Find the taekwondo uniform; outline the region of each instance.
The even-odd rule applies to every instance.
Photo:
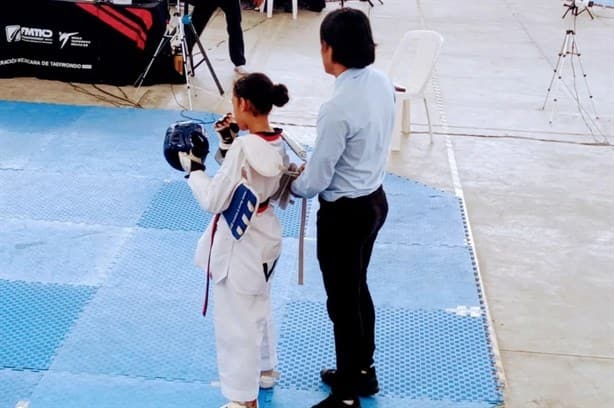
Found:
[[[231,401],[252,401],[258,396],[260,371],[273,369],[277,365],[276,347],[273,329],[270,299],[270,278],[281,251],[282,234],[281,225],[268,199],[277,191],[282,174],[289,161],[281,135],[281,128],[274,131],[242,136],[235,139],[227,153],[219,170],[212,178],[202,171],[192,172],[187,181],[202,208],[216,215],[199,240],[195,255],[195,264],[209,273],[214,285],[213,293],[215,304],[214,320],[218,365],[222,394]],[[229,207],[236,187],[242,183],[248,186],[258,197],[258,206],[243,236],[239,239],[235,238],[225,218],[218,215]]]

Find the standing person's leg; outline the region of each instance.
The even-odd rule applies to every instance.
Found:
[[[356,395],[372,395],[380,391],[373,363],[373,356],[375,349],[375,311],[367,283],[367,269],[377,234],[384,222],[389,208],[382,187],[370,195],[352,200],[344,199],[335,204],[324,204],[324,211],[318,212],[318,256],[330,301],[335,292],[328,289],[335,285],[336,276],[346,276],[340,273],[348,268],[352,269],[352,263],[347,263],[348,258],[358,260],[355,266],[357,273],[357,299],[358,321],[352,345],[356,345],[354,349],[339,345],[339,331],[335,330],[336,348],[338,359],[338,370],[328,369],[321,372],[322,380],[338,392],[345,388],[352,388]],[[356,362],[354,376],[344,373],[343,363],[339,363],[340,353],[355,353],[353,358]],[[343,302],[350,304],[348,297],[353,298],[348,286],[341,282],[339,291],[343,294],[336,296]],[[344,249],[348,243],[357,249],[357,255],[350,255],[339,247],[339,242],[344,242]],[[334,259],[342,260],[335,271]],[[350,387],[342,385],[349,382],[354,386]],[[346,204],[339,208],[342,203]]]
[[[241,27],[242,13],[240,0],[222,0],[220,5],[224,12],[226,17],[227,31],[229,38],[229,53],[231,61],[236,67],[245,65],[246,61],[245,57],[243,32]]]
[[[375,349],[375,312],[367,281],[368,268],[374,244],[378,234],[385,221],[388,211],[388,206],[384,190],[380,187],[371,197],[368,204],[369,207],[367,211],[370,215],[364,220],[372,225],[372,229],[363,246],[362,251],[362,269],[360,296],[360,304],[364,336],[361,346],[360,369],[366,371],[361,374],[367,374],[370,378],[366,379],[370,384],[363,384],[363,391],[368,391],[367,394],[374,392],[378,389],[377,382],[375,375],[375,370],[370,367],[374,364],[373,356]]]
[[[333,394],[340,399],[354,399],[357,395],[355,385],[360,368],[359,363],[363,333],[360,300],[360,293],[362,269],[361,256],[362,242],[365,234],[361,230],[361,220],[354,218],[355,206],[351,200],[342,199],[334,203],[321,202],[317,218],[317,254],[327,296],[327,310],[333,326],[337,367],[335,381],[332,385]]]
[[[243,295],[236,292],[225,280],[214,285],[214,293],[215,311],[214,320],[218,367],[222,394],[231,401],[244,402],[252,401],[257,399],[259,387],[260,364],[263,322],[266,318],[266,306],[258,296]]]
[[[262,340],[260,358],[260,368],[261,372],[260,379],[260,387],[265,389],[274,387],[277,378],[274,370],[278,363],[277,358],[276,340],[275,329],[273,322],[272,313],[270,303],[270,298],[268,295],[266,299],[268,304],[267,308],[268,310],[266,318],[263,322],[261,329],[262,331]]]
[[[213,13],[218,7],[218,0],[190,0],[190,3],[194,5],[191,16],[192,24],[198,36],[196,38],[187,26],[185,34],[187,42],[188,49],[191,53],[198,37],[199,39],[205,27]]]

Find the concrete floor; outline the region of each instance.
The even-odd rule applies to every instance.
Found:
[[[506,406],[514,408],[551,407],[614,407],[614,295],[614,53],[614,9],[593,6],[594,21],[585,12],[577,17],[577,44],[599,118],[596,126],[578,111],[578,103],[561,89],[555,112],[551,113],[552,102],[542,109],[559,50],[572,17],[561,18],[566,9],[562,1],[500,0],[451,1],[386,0],[371,10],[364,1],[345,3],[369,11],[378,47],[376,66],[386,70],[396,44],[407,29],[428,28],[441,32],[446,40],[430,90],[431,111],[435,127],[434,143],[430,145],[425,131],[425,116],[419,104],[412,108],[412,135],[403,140],[403,150],[391,154],[390,171],[454,193],[464,198],[506,385]],[[326,11],[339,6],[334,1],[320,14],[299,9],[298,21],[278,10],[271,20],[252,10],[243,14],[249,68],[262,71],[290,87],[291,103],[273,113],[273,118],[306,142],[312,141],[318,107],[328,97],[334,80],[323,72],[319,57],[318,26]],[[204,46],[227,93],[220,97],[204,64],[193,82],[193,110],[223,113],[230,109],[229,94],[234,77],[228,57],[223,15],[216,15],[203,34]],[[112,106],[111,100],[90,85],[20,78],[0,80],[0,99]],[[145,108],[183,109],[188,103],[184,85],[159,85],[143,88],[102,86],[109,92],[139,102]],[[576,64],[579,103],[591,112],[590,99],[582,94],[586,87]],[[567,69],[561,72],[571,90],[573,74]]]

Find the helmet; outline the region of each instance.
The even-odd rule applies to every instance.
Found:
[[[195,143],[199,145],[198,148],[205,146],[205,156],[208,149],[208,142],[205,129],[201,122],[195,121],[182,121],[174,123],[167,129],[163,146],[164,156],[168,163],[174,168],[178,170],[183,171],[179,158],[178,152],[189,153],[194,147]]]

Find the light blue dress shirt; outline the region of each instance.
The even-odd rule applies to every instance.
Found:
[[[293,182],[291,189],[295,195],[309,198],[319,194],[322,199],[331,202],[343,197],[354,198],[370,194],[382,184],[388,159],[395,114],[394,89],[390,79],[380,71],[370,67],[360,69],[352,68],[345,71],[336,78],[332,98],[321,106],[317,122],[317,135],[313,152],[302,174]]]

